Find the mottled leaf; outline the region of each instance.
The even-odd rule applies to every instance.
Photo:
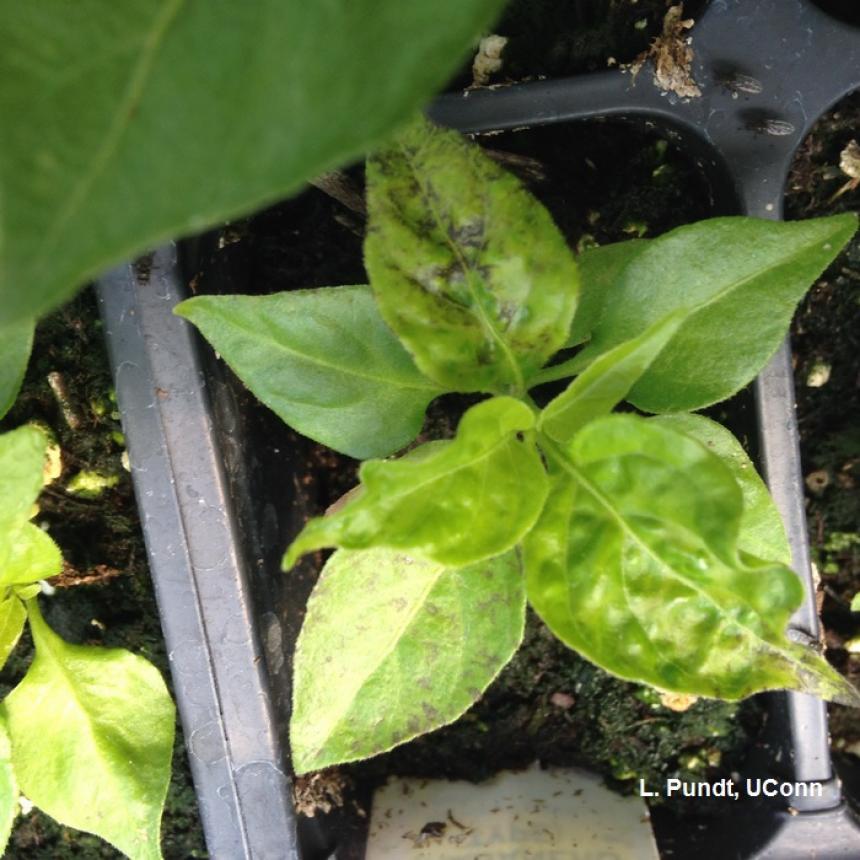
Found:
[[[633,389],[629,399],[641,409],[654,412],[694,410],[725,399],[750,382],[777,349],[787,331],[795,305],[855,232],[857,218],[851,213],[786,224],[743,217],[717,218],[678,228],[653,241],[625,267],[606,297],[604,308],[584,355],[592,358],[644,332],[657,321],[681,307],[691,312],[684,324]]]
[[[0,852],[4,852],[11,834],[12,828],[19,811],[19,794],[11,759],[11,747],[5,718],[0,714]]]
[[[414,111],[451,77],[475,40],[502,7],[502,0],[435,0],[431,3],[396,0],[263,0],[187,2],[180,0],[39,0],[38,4],[0,0],[0,115],[4,118],[0,151],[0,324],[41,315],[94,275],[173,236],[192,233],[284,197],[321,172],[359,157]]]
[[[630,262],[649,246],[649,240],[632,239],[627,241],[587,248],[577,258],[581,284],[579,299],[566,346],[573,347],[590,339],[593,329],[602,313],[605,301],[610,289]]]
[[[540,520],[524,542],[528,598],[538,613],[560,639],[611,673],[671,691],[734,700],[765,689],[790,688],[849,704],[860,704],[860,694],[820,656],[788,640],[784,632],[790,616],[803,599],[803,588],[792,570],[777,562],[761,561],[737,549],[743,506],[741,490],[730,469],[701,443],[666,426],[631,415],[614,415],[594,420],[578,433],[566,449],[548,445],[555,466],[550,494]]]
[[[0,669],[4,666],[9,656],[20,638],[26,618],[26,612],[20,598],[4,588],[5,593],[0,603]]]
[[[683,311],[678,311],[654,324],[642,335],[611,349],[599,357],[559,395],[550,402],[541,413],[537,427],[560,443],[568,442],[578,430],[590,420],[608,413],[626,397],[631,388],[657,357],[683,321]]]
[[[338,551],[329,559],[313,592],[296,649],[291,743],[294,766],[298,773],[372,756],[457,719],[474,703],[518,648],[524,632],[525,600],[522,572],[516,551],[467,567],[450,569],[388,550],[373,549],[361,551]]]
[[[442,391],[417,370],[411,358],[382,320],[368,286],[347,286],[295,291],[260,297],[230,295],[196,297],[180,304],[176,312],[193,322],[254,394],[300,433],[350,456],[361,458],[388,455],[409,443],[419,433],[427,404]]]
[[[496,397],[473,406],[462,418],[455,440],[435,443],[429,451],[398,460],[365,462],[360,469],[361,490],[338,511],[310,521],[288,550],[284,560],[285,569],[291,567],[300,555],[321,547],[336,546],[351,549],[382,547],[405,550],[418,556],[456,567],[501,554],[516,545],[536,520],[548,489],[544,467],[533,441],[518,439],[518,432],[529,430],[535,422],[531,410],[522,402],[506,397]]]
[[[34,332],[34,324],[31,320],[6,325],[0,331],[0,419],[4,416],[14,403],[24,377],[31,351]]]
[[[739,441],[723,426],[705,416],[693,414],[678,414],[663,416],[656,416],[650,420],[698,440],[722,460],[734,476],[742,492],[743,504],[738,537],[738,549],[759,558],[782,562],[787,566],[791,565],[791,550],[780,514],[768,490]]]
[[[548,213],[516,179],[455,132],[438,129],[423,121],[411,124],[390,147],[370,158],[367,165],[369,224],[364,260],[383,316],[411,352],[422,372],[448,389],[462,391],[523,392],[527,381],[566,341],[575,308],[579,280],[573,256]]]
[[[27,604],[36,655],[25,677],[5,701],[15,774],[23,795],[60,823],[99,835],[134,860],[156,860],[162,856],[159,846],[160,818],[169,780],[174,728],[174,708],[160,674],[147,660],[123,650],[74,645],[64,642],[45,623],[34,600]]]

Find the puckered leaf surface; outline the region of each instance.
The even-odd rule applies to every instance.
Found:
[[[473,704],[515,652],[523,636],[525,613],[524,580],[516,551],[463,568],[451,569],[389,550],[373,549],[361,551],[337,551],[326,565],[312,594],[296,651],[291,742],[294,765],[298,773],[372,756],[455,720]]]
[[[787,639],[784,632],[790,615],[802,600],[802,586],[793,572],[782,563],[759,560],[737,549],[743,509],[742,492],[729,468],[700,442],[667,427],[629,414],[600,418],[584,427],[565,449],[552,448],[554,472],[549,496],[540,520],[524,542],[528,598],[557,637],[611,673],[666,690],[734,700],[765,689],[788,688],[847,703],[860,704],[860,695],[823,658]]]
[[[457,133],[441,130],[423,121],[411,124],[391,146],[369,159],[367,170],[370,223],[365,246],[365,262],[382,315],[410,351],[421,371],[449,390],[507,392],[524,390],[527,381],[566,341],[576,305],[579,280],[573,255],[545,208],[514,178]]]
[[[527,405],[510,397],[496,397],[477,404],[464,413],[454,441],[432,443],[397,461],[366,461],[360,469],[361,489],[337,512],[310,521],[288,550],[283,565],[289,569],[300,555],[321,547],[336,546],[351,549],[389,547],[455,567],[468,564],[503,553],[516,545],[536,520],[547,493],[547,476],[534,443],[517,435],[533,427],[534,417]]]

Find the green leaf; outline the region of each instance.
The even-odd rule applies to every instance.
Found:
[[[19,811],[19,794],[11,759],[11,746],[5,718],[0,713],[0,853],[5,851],[14,823]]]
[[[388,455],[412,441],[420,430],[427,403],[443,392],[417,370],[411,358],[380,317],[369,286],[346,286],[287,292],[259,297],[228,295],[193,298],[179,305],[176,312],[193,322],[246,385],[263,402],[300,433],[350,456],[361,458]]]
[[[419,556],[450,566],[460,566],[498,555],[515,546],[536,521],[547,492],[547,479],[542,462],[532,440],[519,440],[517,433],[531,429],[535,416],[524,403],[507,397],[498,397],[476,404],[465,413],[454,441],[433,444],[428,451],[394,461],[367,461],[360,469],[361,490],[337,512],[310,521],[285,554],[284,567],[288,570],[302,554],[328,545],[356,549],[379,547],[407,550]]]
[[[562,236],[544,207],[513,177],[459,135],[420,121],[409,126],[392,146],[370,158],[367,165],[369,228],[365,244],[365,262],[382,315],[413,355],[420,370],[451,391],[524,392],[526,382],[566,341],[576,304],[579,281],[575,261]]]
[[[11,537],[5,548],[8,552],[2,553],[2,564],[0,564],[0,586],[17,585],[25,585],[57,575],[62,571],[62,556],[59,549],[50,536],[37,526],[31,523],[24,523]]]
[[[780,514],[766,486],[739,441],[722,425],[704,416],[693,414],[678,414],[666,416],[656,416],[650,420],[675,431],[696,439],[722,460],[732,473],[742,492],[743,504],[738,537],[738,549],[758,558],[772,560],[790,566],[792,561],[791,550]]]
[[[679,308],[686,308],[691,315],[631,392],[630,401],[645,411],[668,412],[694,410],[725,399],[750,382],[776,350],[786,334],[795,305],[855,232],[857,217],[849,213],[788,224],[742,217],[717,218],[678,228],[653,241],[628,264],[607,295],[603,312],[583,355],[591,358],[635,337]]]
[[[250,211],[299,189],[301,181],[360,156],[448,81],[474,40],[502,7],[502,0],[440,0],[404,3],[400,0],[335,0],[321,3],[296,0],[191,3],[180,0],[44,0],[23,6],[14,0],[0,0],[0,20],[5,21],[0,49],[0,116],[5,118],[0,156],[0,237],[0,324],[42,314],[99,271],[165,240]]]
[[[4,666],[9,656],[15,647],[23,630],[26,614],[22,601],[14,594],[5,589],[5,593],[0,603],[0,669]],[[2,813],[0,813],[0,821],[2,821]]]
[[[22,383],[31,352],[35,325],[32,321],[24,321],[4,326],[0,331],[0,419],[6,414],[14,403]]]
[[[35,600],[27,605],[37,655],[23,680],[5,700],[14,768],[22,793],[41,809],[62,824],[99,835],[134,860],[154,860],[161,857],[159,845],[160,818],[169,780],[174,728],[174,708],[159,672],[144,659],[127,651],[67,644],[46,625]]]
[[[568,338],[566,346],[573,347],[590,339],[593,330],[602,313],[607,296],[611,288],[631,261],[648,247],[649,240],[634,239],[605,245],[587,248],[577,258],[581,283],[579,301]]]
[[[313,592],[296,649],[291,744],[296,773],[372,756],[455,720],[473,704],[516,651],[524,632],[525,598],[521,567],[516,551],[468,567],[452,569],[387,550],[375,549],[354,552],[339,550],[329,559]]]
[[[608,413],[626,397],[631,388],[653,362],[682,323],[685,312],[679,311],[654,324],[642,335],[612,349],[599,357],[558,396],[547,405],[540,415],[537,428],[559,442],[568,442],[578,430],[592,419]]]
[[[10,432],[0,435],[0,547],[6,538],[7,532],[26,522],[31,516],[32,508],[43,486],[43,467],[48,442],[44,433],[34,426],[26,425]]]
[[[566,450],[546,443],[556,468],[542,517],[524,542],[528,597],[537,612],[561,640],[613,674],[670,691],[734,700],[762,690],[788,688],[855,705],[860,703],[858,692],[817,654],[788,640],[784,632],[790,616],[803,598],[802,584],[789,568],[776,562],[761,561],[737,550],[743,507],[741,489],[728,467],[701,443],[664,426],[633,415],[614,415],[594,420],[578,433]]]

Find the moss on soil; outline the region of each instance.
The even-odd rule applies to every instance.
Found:
[[[58,587],[55,596],[40,598],[47,620],[65,639],[79,643],[128,648],[152,661],[170,683],[167,659],[147,566],[130,476],[121,463],[124,447],[95,300],[88,291],[40,323],[29,368],[20,397],[1,425],[4,431],[30,421],[37,421],[54,435],[62,452],[62,473],[42,494],[36,522],[44,524],[62,549],[66,564],[63,574],[52,581]],[[59,825],[36,809],[18,819],[6,856],[31,860],[62,860],[66,858],[115,858],[124,856],[98,838]],[[164,856],[170,860],[206,857],[181,731],[178,726],[173,771],[162,828]],[[5,696],[23,676],[32,656],[32,644],[26,634],[0,675],[0,694]],[[77,475],[87,472],[110,478],[109,485],[89,495],[69,492],[69,485]]]

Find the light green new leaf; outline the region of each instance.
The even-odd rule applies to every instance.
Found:
[[[156,860],[161,857],[159,845],[160,818],[169,780],[174,728],[174,708],[159,672],[144,659],[127,651],[67,644],[47,626],[34,600],[27,605],[37,655],[23,680],[5,700],[14,769],[21,790],[34,804],[61,823],[100,836],[135,860]]]
[[[725,399],[750,382],[776,350],[786,334],[795,305],[856,230],[857,218],[852,214],[788,223],[740,217],[717,218],[678,228],[653,241],[626,266],[606,297],[604,308],[583,356],[592,358],[636,336],[680,307],[691,312],[684,324],[633,389],[629,399],[641,409],[654,412],[691,411]]]
[[[260,0],[193,2],[178,0],[40,0],[37,4],[0,0],[0,114],[3,118],[0,159],[0,325],[45,312],[106,267],[179,234],[187,234],[254,209],[297,190],[303,180],[361,155],[432,95],[451,76],[475,39],[503,6],[502,0],[435,0],[431,3],[396,0]]]
[[[654,324],[643,334],[610,350],[599,357],[559,395],[546,406],[538,419],[538,429],[546,433],[558,442],[564,443],[570,440],[576,432],[590,420],[608,413],[626,397],[631,388],[657,357],[683,321],[684,311],[679,311]]]
[[[17,585],[25,585],[57,575],[62,571],[62,554],[53,539],[39,527],[31,523],[25,523],[10,536],[7,552],[2,554],[0,564],[0,586]]]
[[[566,345],[572,347],[589,340],[596,324],[602,313],[605,301],[610,289],[630,262],[649,246],[649,240],[634,239],[585,249],[577,258],[580,276],[581,286],[578,304]]]
[[[5,718],[0,713],[0,852],[4,852],[19,810],[19,794],[11,759],[11,747]]]
[[[311,597],[296,650],[291,735],[293,761],[297,773],[372,756],[459,718],[477,699],[512,656],[523,638],[526,595],[517,551],[467,567],[448,569],[437,563],[419,560],[390,550],[373,549],[360,551],[337,551],[327,563]]]
[[[419,448],[415,455],[392,461],[367,461],[360,469],[361,490],[337,512],[310,521],[288,550],[283,563],[286,570],[304,553],[327,546],[357,549],[384,547],[403,550],[450,566],[461,566],[500,554],[515,546],[536,521],[547,492],[546,472],[533,441],[519,439],[517,434],[533,427],[535,417],[525,403],[506,397],[496,397],[471,407],[463,417],[454,441],[433,443],[426,453]]]
[[[854,705],[860,704],[859,693],[818,655],[788,640],[784,632],[790,616],[802,600],[803,588],[792,570],[777,562],[761,561],[737,549],[743,506],[741,490],[730,469],[701,443],[666,426],[631,415],[613,415],[592,421],[577,434],[566,450],[549,446],[556,468],[543,516],[524,542],[528,597],[537,612],[560,639],[611,673],[666,690],[733,700],[767,689],[789,688]]]
[[[439,129],[422,120],[411,124],[390,147],[369,159],[367,167],[369,227],[365,245],[365,262],[382,315],[415,358],[421,371],[451,391],[523,392],[527,381],[566,341],[575,308],[579,282],[575,260],[547,211],[516,179],[455,132]]]
[[[10,432],[0,435],[0,548],[10,532],[30,518],[33,506],[43,486],[44,480],[43,467],[48,442],[44,433],[34,426],[26,425]]]
[[[24,377],[31,351],[35,325],[30,320],[7,325],[0,329],[0,419],[4,416],[14,403]],[[0,245],[0,253],[2,253],[2,245]]]
[[[0,602],[0,669],[4,666],[8,658],[18,641],[23,630],[26,617],[26,612],[20,598],[8,590],[4,589],[5,594]]]
[[[690,414],[677,414],[664,416],[656,416],[650,420],[698,440],[722,460],[734,476],[741,490],[743,502],[738,538],[738,549],[759,558],[777,561],[788,566],[792,565],[791,550],[780,514],[766,486],[738,440],[722,425],[702,415]]]
[[[412,441],[420,430],[427,403],[443,392],[417,370],[410,356],[381,319],[369,286],[347,286],[280,293],[268,296],[201,296],[179,304],[176,312],[193,322],[254,394],[300,433],[350,456],[362,459],[388,455]]]

